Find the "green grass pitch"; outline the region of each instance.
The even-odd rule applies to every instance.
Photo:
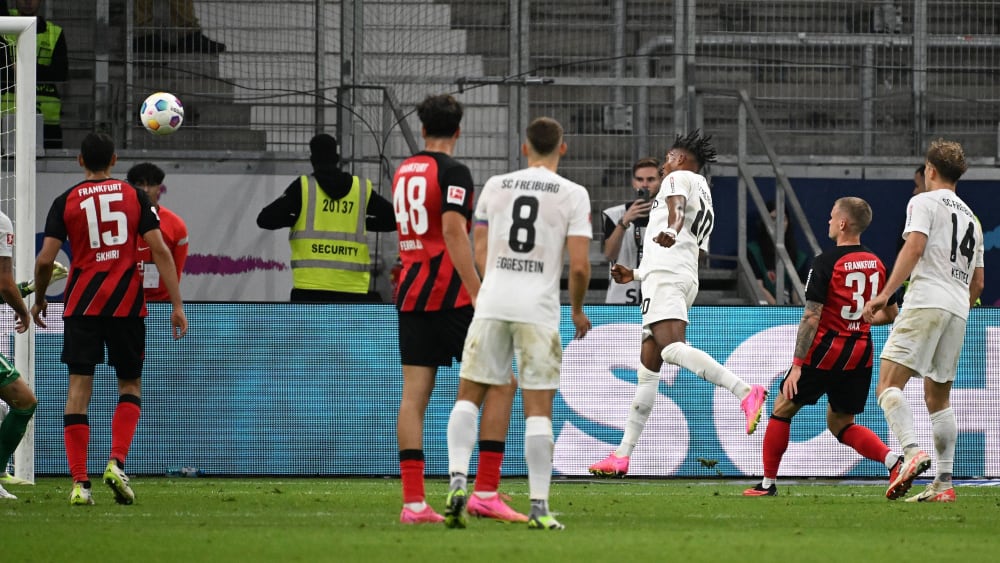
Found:
[[[0,502],[3,526],[0,561],[151,562],[361,561],[462,562],[538,561],[711,562],[893,561],[898,559],[963,562],[996,560],[1000,545],[1000,487],[957,487],[957,504],[914,504],[884,499],[884,483],[865,485],[788,481],[779,484],[779,497],[745,498],[740,495],[750,482],[625,479],[612,481],[554,480],[550,504],[567,530],[543,531],[472,518],[466,530],[446,530],[443,525],[405,526],[399,524],[400,490],[399,479],[257,478],[253,479],[134,477],[132,482],[138,498],[133,506],[117,506],[108,487],[94,481],[96,506],[76,507],[68,505],[70,482],[67,478],[41,478],[35,486],[8,486],[20,499]],[[527,480],[507,479],[502,484],[516,510],[527,511]],[[434,478],[426,483],[430,503],[441,512],[448,483]]]

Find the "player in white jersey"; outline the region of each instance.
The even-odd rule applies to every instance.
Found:
[[[643,339],[636,388],[622,440],[618,448],[607,457],[589,468],[592,474],[600,476],[623,476],[628,472],[629,459],[649,416],[657,395],[660,370],[664,361],[687,369],[707,381],[727,389],[737,397],[746,416],[746,433],[755,431],[768,393],[762,386],[746,384],[706,353],[687,345],[685,336],[689,310],[697,294],[699,251],[706,248],[714,223],[714,213],[710,189],[705,178],[698,173],[707,162],[714,162],[716,153],[708,137],[696,130],[685,136],[679,136],[666,155],[663,171],[665,175],[650,212],[645,250],[639,267],[633,270],[619,264],[613,267],[612,275],[617,283],[628,283],[634,279],[642,282]]]
[[[23,436],[36,408],[37,400],[31,389],[24,380],[9,359],[0,353],[0,398],[9,408],[0,425],[0,483],[23,484],[25,481],[7,474],[6,470],[9,459]],[[31,316],[14,279],[13,259],[14,232],[12,223],[8,216],[0,211],[0,298],[12,308],[15,314],[15,332],[24,333],[29,327]],[[0,499],[16,499],[15,495],[8,493],[0,484]]]
[[[547,508],[553,456],[552,403],[558,386],[561,360],[559,289],[565,249],[569,255],[569,289],[575,337],[581,339],[592,326],[582,307],[590,276],[589,245],[592,234],[589,197],[586,189],[556,174],[559,161],[566,150],[561,126],[553,118],[535,118],[527,128],[527,140],[522,146],[529,168],[487,180],[475,209],[474,243],[476,264],[484,276],[476,304],[476,310],[466,338],[457,397],[448,422],[449,471],[451,479],[445,515],[446,527],[465,528],[466,486],[479,409],[489,388],[508,383],[511,364],[516,354],[525,418],[525,455],[528,471],[531,506],[528,527],[542,529],[563,529]]]
[[[910,281],[903,308],[895,323],[881,354],[880,374],[876,394],[889,426],[904,450],[904,465],[886,493],[887,498],[894,499],[910,487],[914,479],[931,466],[930,458],[917,444],[912,411],[903,394],[903,388],[911,377],[922,377],[926,404],[931,419],[937,465],[937,478],[921,493],[905,500],[910,501],[951,502],[955,500],[952,478],[957,430],[955,415],[950,406],[950,391],[955,379],[970,307],[976,302],[984,287],[984,240],[982,230],[972,211],[956,193],[956,183],[968,167],[960,143],[939,139],[931,144],[925,159],[925,180],[927,191],[916,195],[909,202],[903,235],[906,240],[886,285],[865,307],[865,319],[873,317],[908,277]]]

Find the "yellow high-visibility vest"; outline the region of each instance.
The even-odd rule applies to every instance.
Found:
[[[43,122],[47,125],[59,125],[61,118],[61,102],[55,85],[50,83],[36,83],[36,100],[37,112],[43,116]],[[47,66],[51,65],[55,46],[62,32],[62,27],[46,21],[46,30],[37,35],[37,45],[36,56],[38,65]],[[2,94],[0,113],[12,113],[15,102],[15,94],[12,90]],[[17,35],[5,35],[4,37],[8,44],[11,53],[16,47]],[[16,10],[12,9],[9,14],[13,16],[18,15]]]
[[[346,196],[338,200],[331,199],[319,187],[315,179],[311,180],[307,175],[300,178],[302,198],[302,208],[297,220],[290,230],[291,264],[293,275],[293,287],[298,289],[321,290],[355,293],[368,293],[370,279],[370,260],[366,227],[366,207],[372,191],[371,180],[366,180],[365,188],[361,189],[359,177],[354,176],[351,189]]]

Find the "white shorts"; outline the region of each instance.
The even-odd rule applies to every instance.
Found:
[[[688,311],[693,304],[698,292],[698,282],[686,277],[660,273],[655,273],[642,280],[642,290],[643,302],[641,303],[642,313],[643,339],[647,338],[650,334],[650,326],[657,322],[665,320],[680,320],[688,323]]]
[[[880,356],[884,360],[888,360],[914,370],[918,376],[925,377],[939,383],[954,382],[960,355],[966,332],[966,320],[943,309],[914,309],[904,307],[896,319]]]
[[[536,324],[486,319],[473,319],[466,337],[460,373],[461,378],[488,385],[504,385],[509,383],[512,361],[516,353],[519,385],[522,389],[535,390],[558,389],[562,354],[562,346],[558,330]]]

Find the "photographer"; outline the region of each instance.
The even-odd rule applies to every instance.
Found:
[[[603,210],[605,239],[604,253],[612,266],[618,263],[633,269],[638,266],[642,255],[643,241],[652,200],[660,189],[660,164],[655,158],[644,158],[637,161],[632,168],[632,187],[637,196],[635,200]],[[609,304],[640,304],[640,282],[620,284],[610,282],[605,302]]]

